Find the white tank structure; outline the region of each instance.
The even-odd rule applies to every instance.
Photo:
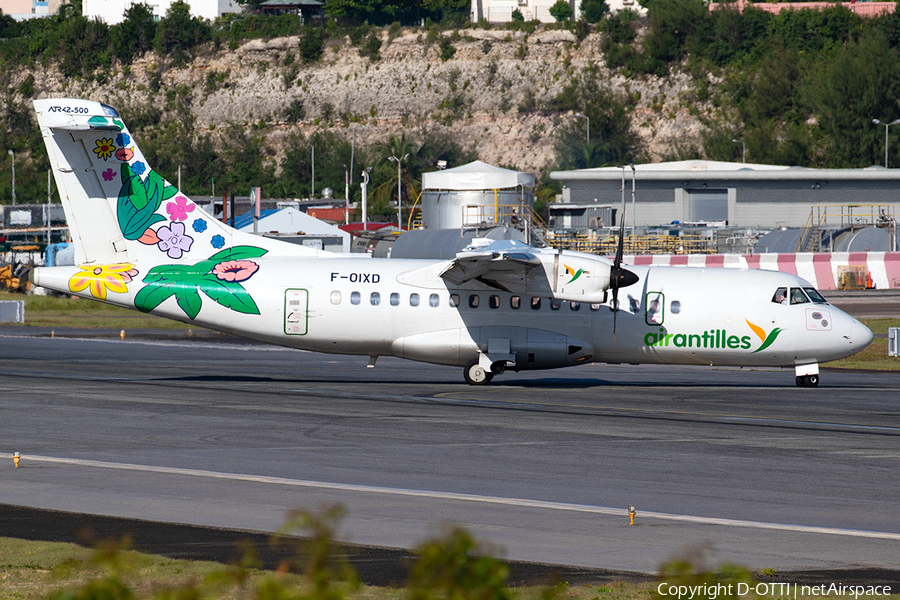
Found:
[[[504,225],[527,229],[533,213],[533,190],[535,182],[534,174],[515,171],[494,166],[480,160],[457,167],[423,174],[421,203],[423,226],[427,229],[472,229],[491,228]]]

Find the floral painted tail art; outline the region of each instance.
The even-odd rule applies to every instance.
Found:
[[[77,266],[35,270],[47,287],[167,317],[190,320],[212,326],[246,321],[247,316],[260,323],[262,306],[253,298],[266,288],[271,258],[320,256],[318,250],[237,230],[216,219],[154,170],[115,108],[95,101],[71,98],[46,98],[33,102],[68,223]]]

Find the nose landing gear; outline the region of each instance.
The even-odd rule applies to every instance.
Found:
[[[795,366],[796,385],[799,387],[817,387],[819,380],[819,370],[817,362],[812,364],[798,365]]]
[[[819,381],[819,377],[817,373],[812,375],[798,376],[796,378],[796,385],[799,387],[817,387]]]

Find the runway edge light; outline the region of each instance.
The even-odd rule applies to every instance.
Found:
[[[636,511],[634,506],[629,506],[628,508],[628,512],[630,519],[630,525],[634,525],[634,518],[636,514]]]
[[[13,455],[14,464],[15,468],[19,468],[20,456],[20,454],[17,450]]]

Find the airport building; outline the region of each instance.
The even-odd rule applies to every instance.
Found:
[[[882,250],[896,250],[894,219],[900,209],[900,170],[871,167],[863,169],[817,169],[709,161],[682,161],[676,162],[635,165],[634,169],[617,167],[553,172],[550,178],[563,182],[562,201],[550,205],[550,227],[556,231],[567,230],[580,231],[613,226],[622,203],[623,187],[626,200],[626,225],[640,228],[657,227],[669,224],[755,229],[760,231],[791,229],[797,230],[790,249],[780,248],[773,251],[823,251],[835,249],[832,232],[873,227],[889,230],[893,246]]]

